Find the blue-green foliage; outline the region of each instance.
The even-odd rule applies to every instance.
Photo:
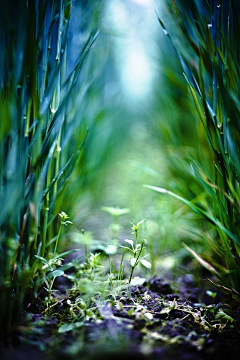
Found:
[[[36,268],[34,255],[48,256],[54,247],[54,242],[49,242],[56,234],[54,220],[59,212],[64,209],[63,198],[71,175],[81,155],[87,134],[87,127],[81,124],[81,117],[78,112],[80,104],[75,102],[83,90],[83,84],[79,83],[79,79],[85,58],[96,39],[98,30],[89,35],[87,40],[78,43],[79,48],[71,48],[75,58],[75,64],[69,64],[69,27],[71,20],[72,1],[14,1],[10,0],[1,5],[0,24],[1,59],[0,72],[0,117],[1,121],[0,132],[0,281],[1,296],[0,305],[0,323],[4,325],[4,330],[7,334],[18,320],[20,307],[26,290],[31,285]],[[77,6],[74,10],[78,11],[81,7]]]
[[[240,8],[238,2],[225,0],[218,2],[214,0],[210,2],[200,1],[187,2],[179,0],[173,2],[169,1],[169,9],[175,19],[178,30],[177,34],[178,42],[168,31],[163,22],[159,19],[161,26],[174,47],[196,109],[199,122],[198,145],[202,146],[202,158],[192,158],[192,178],[194,182],[198,181],[200,193],[196,192],[191,203],[186,198],[191,199],[186,188],[182,193],[185,198],[180,199],[198,214],[200,214],[216,226],[217,234],[214,238],[215,242],[215,266],[221,270],[220,283],[228,287],[230,292],[236,296],[236,289],[239,293],[240,269],[240,234],[238,225],[240,217],[239,207],[240,203],[240,195],[239,180],[240,164],[239,145],[240,141],[239,102],[240,77],[239,68],[239,20]],[[163,192],[161,188],[156,191]],[[204,146],[208,142],[208,147]]]

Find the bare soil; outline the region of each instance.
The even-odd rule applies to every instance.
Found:
[[[36,360],[75,359],[103,360],[114,359],[121,359],[147,360],[154,359],[203,360],[238,359],[240,350],[239,315],[238,305],[218,294],[213,300],[201,287],[196,286],[191,275],[186,275],[173,283],[161,278],[154,277],[142,285],[131,287],[113,299],[111,296],[104,301],[98,301],[95,307],[95,317],[91,317],[85,322],[75,320],[74,327],[62,332],[58,331],[60,323],[69,322],[66,289],[62,288],[62,297],[52,309],[52,315],[43,314],[40,306],[36,305],[27,307],[23,312],[22,323],[17,332],[13,337],[11,345],[2,344],[0,349],[1,359],[12,360],[32,359]]]

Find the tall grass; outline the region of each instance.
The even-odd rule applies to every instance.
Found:
[[[68,43],[69,25],[71,21],[72,1],[59,0],[45,1],[10,1],[1,4],[0,23],[1,51],[0,80],[0,116],[1,120],[0,135],[0,246],[0,334],[9,334],[19,322],[21,306],[27,290],[31,287],[37,293],[35,281],[40,275],[35,255],[49,257],[55,247],[57,228],[60,223],[57,216],[61,210],[65,210],[63,200],[73,171],[81,156],[88,128],[83,128],[76,136],[76,130],[81,122],[81,117],[78,112],[80,106],[76,102],[76,90],[82,91],[78,80],[82,70],[83,62],[98,34],[98,30],[92,33],[86,42],[77,49],[78,56],[74,66],[70,69],[68,61],[69,54]]]
[[[199,121],[205,132],[205,139],[210,145],[207,157],[210,162],[206,165],[205,148],[202,152],[203,161],[192,161],[193,175],[201,186],[201,194],[195,192],[195,198],[191,200],[186,189],[183,197],[161,188],[153,188],[158,192],[167,193],[177,198],[190,207],[193,211],[207,220],[217,231],[217,235],[212,237],[212,246],[215,251],[215,257],[204,262],[195,252],[188,248],[196,258],[218,278],[218,286],[236,298],[240,300],[240,232],[239,228],[240,210],[240,200],[239,177],[240,172],[239,135],[240,126],[239,117],[239,91],[240,87],[239,76],[239,36],[240,32],[239,15],[240,8],[238,2],[226,0],[209,2],[202,0],[189,3],[182,1],[168,1],[168,6],[178,30],[177,41],[170,35],[163,22],[159,19],[164,32],[169,38],[176,51],[198,115]],[[202,132],[198,132],[199,145],[201,144]]]

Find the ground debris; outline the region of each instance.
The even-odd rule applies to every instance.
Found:
[[[196,286],[191,282],[186,282],[190,287],[187,292],[185,287],[176,294],[176,290],[169,283],[155,277],[148,283],[131,287],[113,298],[109,296],[104,300],[96,295],[88,305],[80,293],[71,293],[55,300],[48,311],[33,314],[26,309],[21,327],[19,329],[20,349],[35,348],[43,354],[46,360],[65,359],[73,360],[77,357],[88,360],[95,359],[97,354],[98,359],[127,358],[133,358],[146,360],[167,358],[172,359],[192,359],[196,360],[225,359],[230,356],[234,359],[240,348],[240,335],[237,330],[238,325],[230,306],[223,303],[205,305],[199,298],[197,304],[189,300],[185,294],[191,292],[191,286]],[[11,352],[11,360],[18,360],[17,353]],[[164,289],[171,288],[170,293],[163,293],[162,288],[164,283]]]

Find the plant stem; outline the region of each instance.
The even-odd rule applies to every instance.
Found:
[[[61,142],[61,136],[62,128],[60,128],[60,129],[57,142],[56,156],[55,171],[55,177],[57,177],[59,170],[60,166],[60,162]],[[55,198],[57,195],[58,182],[56,181],[54,185],[53,192],[53,197]]]
[[[81,230],[83,237],[83,243],[84,245],[85,257],[87,263],[87,247],[86,238],[84,234],[85,234],[85,230],[83,229]]]
[[[61,232],[62,226],[62,221],[60,227],[58,234],[55,246],[54,255],[55,257],[56,253],[58,244]]]
[[[120,278],[122,270],[122,266],[124,258],[126,251],[124,251],[122,255],[121,261],[118,274],[118,280],[119,282]]]
[[[58,30],[57,41],[56,58],[57,63],[60,59],[61,45],[62,32],[63,20],[63,0],[60,0],[59,8],[60,6],[59,13],[59,23]]]
[[[48,296],[48,303],[47,307],[48,307],[51,299],[51,292],[52,284],[52,280],[49,280]]]
[[[132,267],[129,279],[129,286],[130,284],[132,279],[133,273],[135,267]]]
[[[53,277],[52,281],[50,278],[49,282],[48,295],[48,307],[51,299],[51,297],[52,288],[55,278],[55,277]]]
[[[44,211],[44,215],[43,232],[42,245],[41,254],[43,258],[45,254],[46,238],[47,231],[48,219],[48,214],[49,208],[48,210],[49,201],[46,200],[46,203]]]
[[[136,259],[136,261],[134,265],[133,267],[132,265],[131,273],[129,279],[129,284],[130,284],[133,274],[134,269],[137,265],[139,261],[139,258],[142,252],[144,242],[142,239],[141,247],[139,251],[138,255]],[[136,252],[134,255],[134,259],[136,256]]]
[[[26,123],[25,126],[25,137],[28,137],[29,135],[30,122],[31,114],[32,101],[30,100],[27,107]]]
[[[46,202],[44,211],[44,215],[43,232],[42,249],[41,253],[42,255],[43,258],[45,254],[46,240],[47,230],[48,222],[49,204],[50,200],[49,193],[49,191],[46,196]],[[51,179],[51,163],[49,166],[47,177],[47,181],[46,185],[47,187],[50,183]]]
[[[137,230],[135,233],[135,249],[137,245],[138,232]]]

